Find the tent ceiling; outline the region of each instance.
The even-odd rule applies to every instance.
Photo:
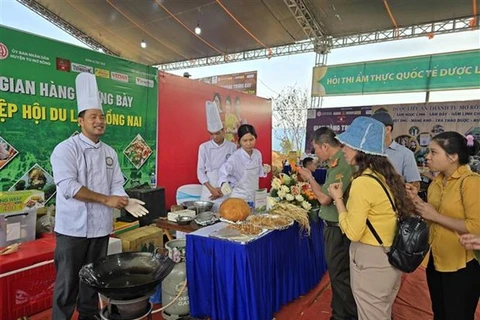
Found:
[[[94,0],[35,0],[60,19],[69,23],[119,56],[145,64],[160,64],[221,55],[256,49],[267,48],[291,44],[308,38],[283,0]],[[379,0],[303,0],[313,17],[318,23],[326,36],[339,37],[395,28],[383,1]],[[472,0],[424,0],[420,1],[408,0],[387,0],[397,27],[401,27],[472,16]],[[193,31],[198,23],[203,32],[198,37]],[[142,38],[147,42],[147,49],[139,48]]]

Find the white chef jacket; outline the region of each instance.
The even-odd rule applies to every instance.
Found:
[[[249,195],[248,193],[251,193],[258,189],[258,178],[255,186],[251,185],[245,186],[240,186],[240,184],[244,179],[247,174],[247,171],[255,170],[258,177],[265,177],[266,175],[263,168],[262,161],[262,155],[257,149],[253,149],[252,155],[250,155],[242,148],[240,148],[236,151],[235,151],[225,164],[219,169],[218,185],[220,186],[225,182],[229,182],[233,190],[232,194],[236,194],[239,198],[247,199]],[[240,193],[236,192],[236,189],[242,189]]]
[[[222,144],[218,145],[212,140],[203,143],[199,146],[197,166],[197,176],[199,181],[202,185],[209,181],[215,188],[217,181],[210,181],[207,175],[208,172],[213,172],[219,170],[220,168],[237,149],[236,145],[232,142],[225,140]]]
[[[124,179],[119,166],[117,155],[114,149],[100,141],[96,144],[82,134],[78,134],[64,141],[56,146],[51,156],[53,175],[56,186],[56,199],[55,232],[70,236],[92,238],[106,236],[113,230],[113,209],[103,204],[97,203],[80,201],[74,198],[82,186],[92,191],[106,195],[128,196],[123,188]]]

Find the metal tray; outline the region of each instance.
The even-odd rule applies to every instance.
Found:
[[[255,235],[248,235],[242,234],[239,230],[233,229],[228,226],[224,228],[217,231],[215,231],[209,234],[209,236],[215,238],[234,242],[242,244],[246,244],[257,239],[261,237],[267,233],[271,231],[267,229],[262,229],[262,230],[259,234]]]

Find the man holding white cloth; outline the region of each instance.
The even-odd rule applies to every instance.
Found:
[[[113,229],[113,208],[124,208],[136,217],[145,215],[149,212],[142,206],[143,202],[136,199],[129,199],[123,187],[124,179],[119,166],[117,155],[114,149],[102,142],[100,138],[105,132],[106,124],[100,100],[95,76],[88,73],[80,73],[76,79],[76,90],[78,109],[78,122],[81,127],[81,133],[71,137],[56,146],[51,156],[51,161],[54,179],[57,188],[55,224],[56,244],[54,259],[56,272],[52,318],[56,320],[71,319],[76,305],[79,313],[79,320],[90,320],[97,319],[98,311],[98,293],[79,281],[78,273],[82,266],[95,261],[107,255],[109,236]]]
[[[238,147],[233,143],[225,140],[225,131],[218,110],[215,103],[207,101],[206,106],[207,129],[212,139],[203,143],[199,146],[197,166],[197,175],[199,182],[203,185],[201,199],[215,202],[214,211],[220,203],[224,200],[222,192],[217,187],[218,169],[227,161],[230,156]]]

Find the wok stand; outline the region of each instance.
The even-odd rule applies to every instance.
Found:
[[[144,319],[151,320],[153,319],[152,310],[153,312],[153,304],[149,300],[150,296],[154,294],[154,292],[152,292],[147,295],[135,299],[125,300],[115,300],[107,297],[99,293],[99,298],[101,310],[100,312],[100,316],[102,320],[140,320]],[[103,305],[105,301],[106,305]]]
[[[146,318],[152,319],[151,315],[153,306],[149,301],[150,296],[154,294],[156,288],[171,271],[175,264],[167,255],[165,249],[165,254],[160,254],[158,247],[154,253],[138,252],[129,252],[111,255],[100,259],[94,262],[83,266],[79,273],[80,280],[98,293],[100,298],[101,311],[100,316],[104,320],[138,320]],[[107,302],[105,307],[103,302]]]

